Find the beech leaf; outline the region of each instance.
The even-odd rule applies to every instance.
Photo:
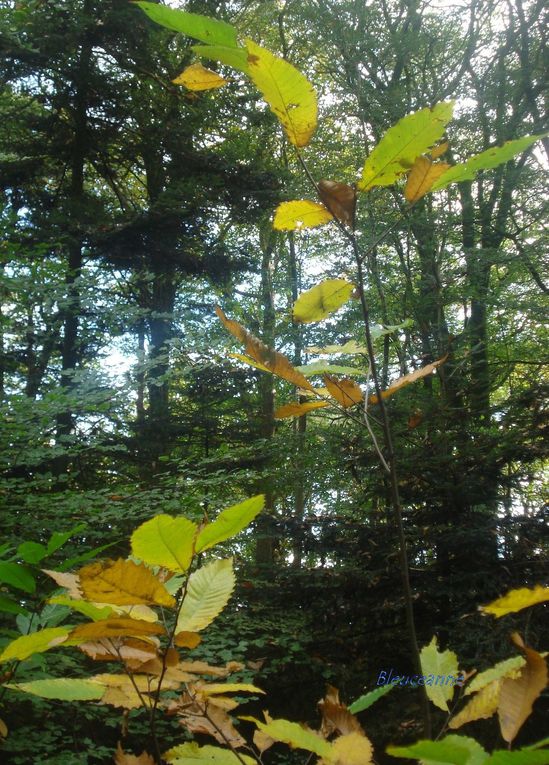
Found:
[[[448,725],[449,729],[456,729],[469,722],[481,719],[486,719],[492,716],[498,709],[501,681],[495,680],[486,685],[477,693],[469,701],[458,714],[451,718]]]
[[[421,760],[422,765],[483,765],[487,759],[488,755],[478,742],[472,738],[451,734],[438,741],[423,740],[408,746],[389,746],[386,750],[389,755],[396,757],[406,757]]]
[[[249,74],[248,59],[248,53],[246,48],[240,47],[215,46],[201,45],[196,45],[191,47],[195,54],[201,57],[216,61],[236,69],[246,74]]]
[[[329,180],[321,180],[318,184],[318,189],[321,200],[332,215],[336,217],[340,222],[352,227],[354,222],[356,203],[356,189],[346,184]]]
[[[0,662],[15,660],[24,660],[37,653],[42,653],[55,647],[66,640],[71,630],[71,627],[51,627],[26,635],[20,637],[8,644],[0,655]]]
[[[182,73],[172,80],[172,84],[181,85],[192,91],[205,91],[222,87],[229,82],[217,73],[206,68],[201,63],[196,63],[186,67]]]
[[[86,679],[49,678],[20,683],[8,684],[5,687],[15,690],[17,690],[43,698],[62,701],[97,700],[101,699],[104,692],[104,687],[91,680]]]
[[[447,684],[448,677],[458,677],[459,671],[457,657],[453,651],[447,650],[442,652],[438,650],[437,639],[434,635],[429,645],[422,648],[420,655],[422,671],[424,676],[432,675],[434,679],[432,684],[425,683],[425,688],[428,698],[439,708],[445,711],[449,711],[448,702],[454,695],[454,683]]]
[[[282,719],[271,720],[267,723],[263,723],[253,718],[245,718],[252,720],[256,725],[258,729],[274,740],[282,742],[287,744],[294,748],[298,748],[307,750],[329,760],[332,752],[331,745],[315,732],[296,723]]]
[[[354,290],[354,285],[344,279],[330,279],[321,282],[300,295],[293,306],[293,318],[295,322],[306,323],[320,321],[336,311],[349,300]]]
[[[373,750],[370,741],[364,734],[356,732],[351,732],[337,738],[331,745],[331,751],[330,756],[326,761],[332,765],[372,765]]]
[[[241,765],[256,765],[256,760],[250,756],[239,753],[238,756],[230,749],[207,745],[201,747],[195,742],[187,742],[174,747],[163,754],[163,758],[168,762],[174,765],[196,765],[200,763],[215,765]]]
[[[225,22],[205,16],[171,8],[152,2],[139,1],[135,3],[155,22],[160,25],[211,45],[217,45],[231,47],[238,47],[236,29]]]
[[[125,636],[132,637],[137,637],[164,634],[165,630],[163,626],[140,620],[128,618],[118,618],[114,617],[80,625],[73,629],[69,637],[70,641],[84,641]]]
[[[122,748],[119,741],[118,744],[114,759],[115,765],[155,765],[155,761],[153,757],[145,751],[144,751],[138,756],[126,753]]]
[[[196,544],[196,553],[201,552],[210,548],[219,543],[235,536],[250,524],[263,508],[265,500],[264,495],[257,495],[240,503],[231,506],[223,510],[215,519],[200,530]]]
[[[437,180],[451,165],[444,163],[434,163],[426,157],[421,156],[417,158],[408,176],[407,182],[404,190],[405,200],[411,204],[414,203],[430,191]]]
[[[132,554],[149,565],[164,567],[174,572],[182,573],[188,570],[193,556],[195,541],[198,530],[196,524],[184,517],[175,517],[165,514],[161,514],[145,522],[134,531],[131,538]]]
[[[172,608],[175,604],[175,600],[147,566],[127,560],[118,559],[117,561],[96,562],[86,566],[79,571],[80,584],[85,597],[95,602],[108,603],[120,605],[156,604]]]
[[[333,215],[328,211],[324,205],[308,200],[295,200],[280,203],[276,209],[272,225],[275,230],[282,230],[291,231],[317,227],[329,222],[333,219]]]
[[[179,616],[176,631],[199,632],[210,624],[223,609],[227,603],[234,589],[235,581],[231,557],[227,559],[215,560],[192,573],[188,580],[187,591]]]

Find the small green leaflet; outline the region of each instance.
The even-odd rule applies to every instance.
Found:
[[[245,74],[249,74],[248,59],[248,53],[246,48],[240,47],[236,47],[200,45],[196,45],[191,47],[195,54],[199,56],[210,60],[217,61],[240,71]]]
[[[426,108],[404,117],[387,131],[366,160],[357,188],[361,191],[367,191],[376,186],[384,186],[393,184],[400,175],[410,169],[417,157],[429,150],[442,136],[453,113],[453,101],[437,103],[432,109]]]
[[[79,701],[100,700],[105,691],[105,687],[91,680],[83,679],[49,678],[34,681],[19,683],[7,684],[6,687],[13,690],[17,690],[44,698],[65,701]]]
[[[35,564],[39,562],[48,555],[48,551],[46,547],[40,543],[29,541],[20,544],[17,550],[17,557],[23,559],[26,563]]]
[[[451,183],[459,182],[473,179],[479,171],[494,168],[510,160],[527,149],[532,144],[549,134],[545,133],[539,135],[527,136],[507,142],[499,147],[494,147],[470,158],[464,163],[455,165],[445,172],[432,187],[431,191],[441,190]]]
[[[439,741],[423,740],[409,746],[388,746],[385,752],[395,757],[406,757],[421,760],[422,765],[482,765],[486,762],[488,755],[478,742],[471,738],[457,735],[450,735]]]
[[[353,714],[356,714],[365,710],[394,688],[394,686],[388,683],[387,685],[381,686],[360,697],[348,707],[349,711]]]
[[[219,543],[233,537],[250,524],[264,506],[264,495],[258,495],[223,510],[214,521],[206,525],[199,533],[196,544],[196,553],[200,552],[210,548]]]
[[[162,26],[209,44],[228,47],[238,47],[236,30],[230,25],[224,22],[201,15],[173,9],[156,3],[138,0],[135,4],[139,6],[147,15],[150,19]]]

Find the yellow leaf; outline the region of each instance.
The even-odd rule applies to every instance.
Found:
[[[350,299],[354,289],[354,285],[344,279],[330,279],[323,281],[300,295],[293,306],[293,318],[296,322],[305,323],[315,322],[325,318],[337,310]]]
[[[333,215],[321,204],[307,200],[297,200],[280,203],[276,209],[273,224],[274,230],[287,230],[291,231],[317,227],[326,223],[333,219]]]
[[[516,633],[513,637],[514,641],[524,651],[526,662],[517,678],[506,678],[501,681],[498,712],[502,737],[509,743],[513,741],[523,724],[530,715],[535,701],[548,684],[548,672],[545,660],[539,653],[523,644],[521,639]]]
[[[105,603],[111,603],[115,605],[127,605],[154,604],[166,606],[171,608],[175,606],[175,600],[147,567],[143,565],[138,565],[130,561],[120,559],[116,561],[96,562],[86,566],[79,571],[80,582],[84,595],[91,601]]]
[[[248,38],[245,42],[248,50],[248,64],[250,77],[261,92],[269,106],[281,123],[290,142],[297,147],[303,147],[308,144],[317,124],[317,101],[315,91],[303,74],[285,60],[276,56],[269,51],[257,45]]]
[[[495,680],[485,686],[477,693],[473,697],[463,709],[449,721],[449,729],[456,729],[469,722],[481,719],[486,719],[490,717],[497,711],[499,700],[501,680]]]
[[[349,378],[337,378],[324,373],[323,378],[330,395],[344,407],[347,408],[359,403],[363,400],[363,393],[360,387],[356,382]]]
[[[447,360],[447,355],[446,355],[438,360],[406,375],[398,379],[393,383],[384,391],[382,391],[382,398],[385,399],[391,396],[402,388],[430,374]],[[369,404],[378,404],[378,396],[374,394],[369,397]]]
[[[372,746],[368,738],[362,734],[357,732],[353,732],[339,737],[331,744],[331,752],[329,756],[325,761],[331,765],[371,765],[373,752]]]
[[[185,648],[193,649],[198,646],[201,641],[201,637],[198,633],[186,631],[181,631],[174,636],[174,641],[175,645]]]
[[[316,402],[296,403],[292,403],[281,406],[274,413],[274,418],[279,419],[302,416],[311,411],[328,406],[328,403],[323,401],[314,401]]]
[[[405,198],[411,204],[417,201],[429,191],[436,181],[451,165],[444,163],[434,163],[428,158],[422,156],[417,158],[408,176],[407,182],[404,191]]]
[[[71,627],[54,627],[44,629],[28,635],[21,636],[8,644],[0,655],[0,662],[12,660],[25,660],[34,654],[44,652],[66,641]]]
[[[255,757],[251,757],[240,752],[237,754],[226,747],[222,748],[210,745],[200,746],[195,742],[188,742],[178,745],[163,754],[164,760],[175,765],[179,763],[185,763],[185,765],[192,763],[207,765],[256,765],[257,761]]]
[[[8,730],[7,726],[4,721],[0,718],[0,738],[6,738],[8,735]]]
[[[449,141],[444,141],[438,145],[433,148],[430,153],[432,160],[436,159],[443,155],[449,148]]]
[[[164,567],[174,572],[185,572],[189,567],[192,559],[197,531],[197,525],[184,517],[175,517],[165,514],[161,514],[145,522],[134,531],[131,538],[132,554],[150,565],[155,565]]]
[[[226,85],[228,81],[215,72],[206,68],[201,63],[196,63],[187,67],[179,76],[172,80],[173,84],[185,86],[188,90],[195,91],[203,91],[218,88]]]
[[[448,704],[454,693],[454,682],[449,682],[449,678],[457,678],[459,674],[458,662],[456,654],[449,650],[439,651],[435,635],[428,646],[423,647],[420,653],[422,671],[425,678],[425,688],[428,698],[439,708],[445,711],[449,711]]]
[[[217,695],[225,693],[237,693],[241,692],[265,694],[265,691],[251,684],[245,683],[218,683],[206,684],[206,683],[200,687],[200,692],[206,696],[213,695]]]
[[[141,620],[137,620],[129,618],[110,618],[77,626],[70,634],[69,639],[72,641],[77,640],[81,640],[85,641],[99,639],[116,637],[131,636],[135,637],[145,635],[165,634],[165,630],[163,626]]]
[[[205,674],[217,677],[226,677],[231,671],[226,667],[218,667],[210,665],[206,662],[200,661],[185,661],[179,663],[178,667],[182,671],[195,674]]]
[[[321,180],[318,184],[318,189],[321,200],[329,211],[333,215],[342,223],[353,226],[355,214],[356,202],[356,189],[346,184],[328,180]]]
[[[120,741],[118,744],[114,759],[115,765],[155,765],[155,761],[151,755],[144,751],[138,756],[135,756],[124,752],[121,746]]]
[[[512,590],[505,595],[485,606],[481,606],[479,610],[494,615],[497,619],[509,613],[516,612],[542,602],[549,601],[549,587],[545,587],[541,585],[538,585],[532,589],[523,588]]]
[[[265,372],[272,373],[270,369],[264,365],[256,361],[250,357],[244,354],[232,353],[227,354],[230,358],[234,358],[243,362],[255,368]]]
[[[131,639],[107,638],[109,639],[100,639],[84,643],[78,645],[78,649],[94,660],[99,661],[112,661],[121,660],[133,666],[140,665],[153,659],[157,656],[157,649],[154,643],[145,640]]]
[[[475,676],[471,682],[467,686],[464,693],[465,696],[472,694],[494,681],[506,677],[517,677],[521,667],[525,665],[525,660],[523,656],[515,656],[502,661]]]
[[[305,390],[315,391],[313,387],[304,376],[293,367],[287,357],[268,347],[256,338],[237,322],[228,318],[220,308],[216,306],[216,313],[229,332],[245,345],[246,352],[254,361],[262,365],[271,373]]]

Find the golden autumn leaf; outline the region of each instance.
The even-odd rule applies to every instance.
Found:
[[[538,585],[533,588],[523,588],[512,590],[496,600],[485,606],[481,606],[479,610],[499,618],[509,613],[516,612],[542,602],[549,601],[549,587]]]
[[[280,203],[276,209],[273,221],[273,229],[284,231],[302,230],[302,229],[318,227],[332,220],[333,216],[324,205],[308,200],[294,200]]]
[[[349,378],[337,378],[324,373],[323,377],[326,387],[330,395],[344,407],[347,408],[359,403],[363,400],[363,393],[360,387],[356,382]]]
[[[182,710],[182,725],[193,733],[200,733],[212,736],[217,741],[222,744],[237,748],[245,746],[246,742],[236,729],[228,713],[219,707],[213,706],[208,708],[208,717],[206,718],[202,712],[202,707],[193,712],[193,707],[187,707],[188,711]]]
[[[91,601],[119,605],[155,604],[173,608],[175,604],[175,600],[147,567],[143,565],[139,565],[127,560],[119,559],[115,561],[95,562],[86,566],[79,571],[80,585],[85,596]]]
[[[120,659],[133,667],[144,663],[156,657],[157,655],[157,647],[154,643],[143,640],[129,638],[121,639],[105,638],[78,644],[78,649],[94,660],[99,661],[114,661]]]
[[[107,687],[101,699],[101,703],[118,708],[129,709],[136,709],[143,706],[152,707],[154,702],[152,698],[146,694],[139,693],[132,687],[121,687],[114,686]]]
[[[519,676],[515,678],[506,678],[501,681],[498,710],[501,733],[505,741],[511,743],[532,711],[533,705],[535,701],[548,684],[548,672],[545,660],[538,652],[525,645],[518,634],[514,633],[512,637],[514,642],[524,653],[526,661],[525,665],[521,668]]]
[[[173,84],[185,86],[188,90],[195,91],[204,91],[222,87],[228,83],[228,81],[215,72],[206,68],[201,63],[196,63],[189,66],[177,77],[171,81]]]
[[[80,625],[73,629],[68,638],[71,641],[80,640],[84,641],[117,637],[132,637],[164,634],[165,630],[163,626],[145,621],[128,618],[117,618],[113,617],[93,622]]]
[[[323,401],[316,401],[312,402],[298,403],[297,402],[284,405],[276,409],[274,413],[274,419],[283,419],[293,417],[298,417],[308,413],[308,412],[328,406],[328,403]]]
[[[318,184],[318,189],[320,197],[329,212],[341,222],[352,227],[354,222],[356,203],[356,189],[346,184],[329,180],[321,180]]]
[[[120,742],[118,742],[117,749],[114,758],[115,765],[155,765],[155,761],[151,755],[144,751],[138,756],[132,755],[125,752],[122,748]]]
[[[421,156],[416,159],[408,177],[404,191],[405,199],[411,204],[416,202],[428,192],[441,175],[451,166],[446,163],[433,163],[429,158]]]
[[[308,323],[320,321],[336,311],[350,299],[354,289],[354,285],[345,279],[328,279],[317,284],[308,290],[300,294],[293,306],[292,315],[295,322]]]
[[[174,636],[174,642],[178,647],[193,649],[199,645],[202,639],[199,633],[186,631],[181,631]]]
[[[448,357],[446,354],[444,357],[434,362],[412,372],[398,379],[393,383],[381,394],[383,399],[388,398],[404,387],[432,373],[433,371],[444,363]],[[378,398],[376,394],[374,394],[369,397],[368,402],[371,404],[378,404]]]
[[[498,707],[501,683],[501,680],[495,680],[485,686],[473,696],[462,710],[456,715],[452,717],[448,725],[450,729],[456,729],[469,722],[481,719],[486,719],[490,717],[497,711]]]
[[[205,674],[217,677],[225,677],[232,671],[226,667],[218,667],[210,665],[206,662],[202,661],[184,661],[179,663],[179,668],[184,671],[195,674]]]
[[[339,737],[331,744],[330,758],[322,761],[333,765],[372,765],[372,761],[373,751],[372,746],[368,738],[362,734],[357,732],[353,732]]]
[[[438,158],[444,154],[448,150],[449,146],[449,141],[444,141],[435,147],[431,150],[430,155],[433,160]]]
[[[265,367],[270,373],[306,390],[314,391],[313,386],[303,375],[294,368],[286,356],[268,347],[237,322],[228,318],[219,306],[215,306],[216,313],[228,331],[241,342],[245,345],[246,352],[252,359]]]

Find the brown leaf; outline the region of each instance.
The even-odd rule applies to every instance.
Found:
[[[344,407],[347,408],[359,403],[363,400],[363,393],[360,387],[354,380],[347,378],[338,378],[324,373],[323,378],[330,395]]]
[[[155,761],[151,755],[144,751],[138,756],[125,753],[119,741],[114,758],[115,765],[155,765]]]
[[[354,220],[356,204],[356,189],[346,184],[328,180],[321,180],[318,184],[318,189],[321,200],[328,209],[339,221],[352,227]]]
[[[514,633],[512,638],[516,645],[524,652],[526,663],[521,669],[519,675],[516,679],[504,678],[501,682],[498,711],[501,733],[505,741],[511,743],[532,711],[533,705],[535,701],[548,684],[548,672],[545,660],[538,652],[525,645],[518,634]]]
[[[416,410],[410,414],[407,424],[409,429],[413,429],[419,426],[423,420],[423,414],[421,410]]]
[[[398,379],[393,383],[384,391],[381,394],[383,399],[389,398],[389,397],[402,388],[432,373],[435,369],[443,364],[447,360],[448,356],[447,353],[444,357],[434,362],[412,372]],[[368,402],[373,405],[378,403],[378,396],[374,394],[369,397]]]
[[[229,332],[245,345],[246,353],[256,362],[264,366],[273,374],[303,389],[314,391],[313,386],[303,375],[294,368],[286,356],[268,347],[237,322],[228,318],[220,308],[216,306],[216,313]]]
[[[95,660],[107,660],[112,661],[120,658],[134,668],[138,665],[148,661],[156,656],[156,645],[142,640],[122,639],[112,639],[112,638],[83,643],[77,647],[91,658]]]
[[[77,626],[69,635],[69,640],[90,640],[117,637],[163,634],[165,633],[164,627],[158,624],[153,624],[139,619],[123,618],[110,618]]]
[[[193,649],[198,646],[201,641],[201,637],[198,633],[183,631],[175,635],[174,640],[175,645],[180,646],[178,647]]]
[[[450,165],[446,163],[434,163],[426,157],[421,156],[416,159],[408,177],[404,192],[405,198],[410,204],[414,203],[427,193],[428,193],[439,177],[449,169]]]
[[[166,606],[171,608],[175,606],[175,600],[158,580],[149,568],[142,564],[138,565],[129,560],[119,559],[114,561],[95,562],[86,566],[79,571],[80,582],[83,593],[87,599],[96,602],[118,605],[156,604]]]
[[[231,670],[226,667],[218,667],[212,666],[202,661],[190,661],[186,662],[180,662],[179,667],[182,671],[189,672],[196,674],[205,674],[218,677],[227,677]]]
[[[208,708],[208,718],[204,717],[202,713],[194,714],[183,714],[181,722],[187,729],[194,733],[201,733],[210,735],[217,741],[222,744],[237,748],[245,745],[246,741],[238,732],[234,726],[230,717],[224,710],[218,707],[212,706]]]
[[[326,696],[318,702],[318,706],[322,715],[321,734],[326,738],[336,731],[342,735],[353,733],[364,734],[364,731],[355,717],[340,700],[338,689],[332,686],[328,686]]]
[[[74,599],[81,599],[83,594],[80,588],[80,583],[78,575],[71,573],[53,571],[53,570],[42,569],[42,571],[53,579],[59,586],[67,589],[69,595]]]

